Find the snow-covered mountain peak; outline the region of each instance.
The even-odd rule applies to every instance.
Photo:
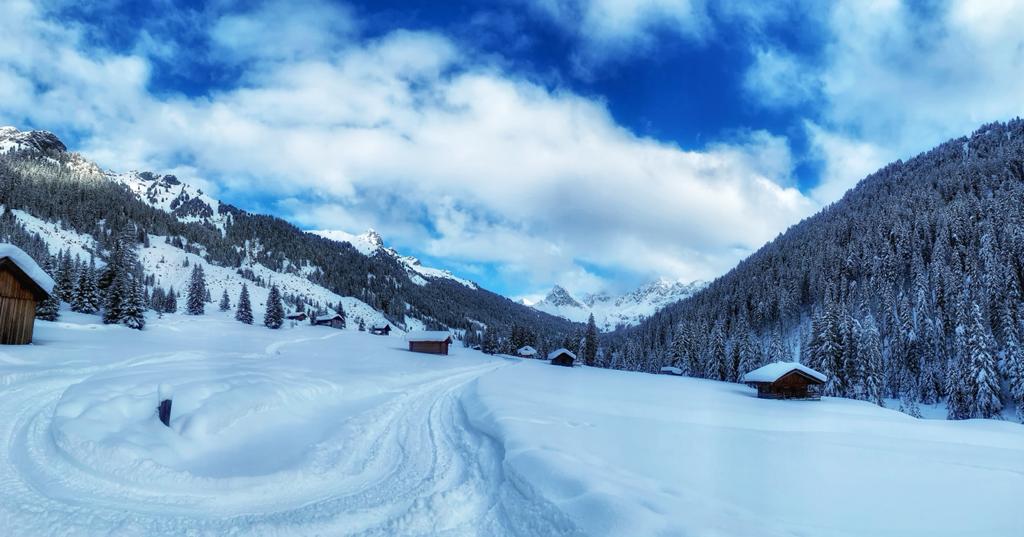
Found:
[[[634,325],[666,306],[690,296],[704,287],[707,283],[698,281],[688,282],[660,278],[645,284],[630,292],[618,296],[605,293],[600,293],[583,296],[582,300],[578,300],[562,287],[556,284],[550,293],[542,300],[531,306],[538,310],[577,322],[585,322],[592,313],[599,328],[606,331],[625,325]]]
[[[2,126],[0,130],[0,153],[5,153],[12,150],[32,150],[42,152],[51,151],[66,152],[67,148],[55,134],[49,131],[40,130],[22,131],[12,126]]]
[[[310,233],[339,242],[347,242],[360,252],[368,256],[380,253],[393,257],[403,265],[413,282],[422,285],[427,284],[427,278],[439,278],[452,280],[471,288],[479,288],[476,284],[470,281],[456,276],[447,270],[423,266],[417,257],[403,255],[393,248],[385,246],[382,236],[371,227],[365,233],[357,235],[341,230],[312,230]]]
[[[211,223],[223,229],[223,223],[231,217],[230,212],[226,210],[219,201],[204,193],[201,189],[182,181],[172,174],[158,174],[146,171],[133,171],[125,173],[116,173],[109,171],[104,174],[112,181],[125,185],[142,200],[155,208],[168,212],[183,221]]]
[[[579,308],[583,307],[569,292],[562,287],[556,284],[542,301],[545,304],[552,307],[565,308],[563,307]]]

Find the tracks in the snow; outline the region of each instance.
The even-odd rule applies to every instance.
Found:
[[[455,535],[576,535],[576,528],[561,512],[506,473],[501,445],[470,426],[460,401],[461,392],[477,378],[499,366],[489,363],[450,369],[446,374],[410,383],[404,391],[345,419],[346,436],[314,450],[315,472],[298,474],[285,471],[249,479],[196,478],[187,474],[172,486],[155,486],[94,470],[69,457],[55,444],[51,429],[54,407],[67,387],[100,372],[130,368],[135,364],[181,360],[181,355],[149,356],[111,366],[13,378],[0,392],[0,522],[6,535]],[[126,473],[148,469],[124,468]]]

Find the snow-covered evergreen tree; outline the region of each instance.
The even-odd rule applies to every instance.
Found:
[[[586,365],[591,366],[595,366],[596,362],[598,347],[598,332],[593,314],[591,314],[588,319],[583,346],[583,360]]]
[[[238,299],[236,308],[235,319],[246,324],[253,324],[253,316],[249,294],[246,283],[245,285],[244,282]]]
[[[96,282],[96,276],[95,263],[94,259],[90,259],[89,265],[80,271],[71,303],[71,309],[76,312],[90,314],[96,313],[101,308],[101,303]]]
[[[56,272],[54,292],[61,301],[68,303],[73,302],[76,277],[73,261],[69,251],[66,252],[62,250],[59,255],[58,259],[58,264]]]
[[[190,280],[188,291],[186,306],[186,312],[190,315],[203,315],[205,312],[205,305],[208,292],[205,281],[205,277],[202,264],[198,263],[194,265]]]
[[[1002,408],[999,383],[996,370],[996,364],[991,337],[985,325],[981,308],[975,301],[972,305],[967,345],[969,350],[970,366],[970,377],[973,381],[974,387],[974,398],[972,406],[972,414],[977,417],[988,418],[996,416]]]
[[[341,301],[339,301],[335,308],[336,313],[339,315],[342,329],[347,327],[347,315],[345,310]]]
[[[121,294],[124,298],[122,306],[122,323],[131,328],[138,330],[142,330],[146,324],[145,313],[146,308],[144,294],[145,288],[140,281],[134,278],[124,278],[121,283],[124,287]]]
[[[37,302],[35,314],[37,319],[47,321],[56,321],[59,317],[60,300],[56,292],[48,294],[47,298]],[[48,274],[52,274],[53,268],[48,257],[41,268]]]
[[[168,289],[164,302],[164,313],[176,313],[178,309],[178,295],[173,286]]]
[[[224,312],[228,311],[230,308],[230,301],[226,287],[222,294],[219,304],[219,311]]]
[[[884,380],[885,376],[882,350],[877,326],[874,317],[868,312],[862,321],[858,332],[860,340],[858,347],[858,354],[864,363],[863,386],[863,398],[884,407]]]
[[[273,329],[278,329],[283,325],[285,313],[280,293],[276,285],[272,285],[268,296],[264,320],[264,325]]]

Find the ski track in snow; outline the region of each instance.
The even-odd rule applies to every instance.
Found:
[[[219,489],[217,479],[206,479],[201,486],[169,486],[165,483],[127,480],[84,465],[60,449],[51,429],[55,408],[67,388],[102,373],[130,371],[144,364],[178,366],[205,357],[200,353],[167,352],[141,355],[112,364],[70,370],[66,364],[57,370],[0,378],[6,386],[0,393],[0,438],[5,439],[0,455],[0,523],[5,535],[368,535],[578,535],[578,531],[565,515],[504,468],[504,453],[496,441],[471,425],[460,401],[460,393],[480,376],[504,365],[493,363],[464,367],[409,386],[403,393],[354,416],[353,430],[363,432],[346,445],[340,461],[324,462],[322,475],[313,484],[287,479],[287,472],[252,478],[252,495],[247,486],[244,500],[233,501],[236,484]],[[272,359],[283,346],[335,335],[320,338],[299,338],[272,343],[265,349]]]

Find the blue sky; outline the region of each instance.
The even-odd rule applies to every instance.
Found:
[[[957,2],[703,2],[692,0],[526,0],[458,2],[248,2],[13,1],[0,4],[0,123],[51,130],[105,168],[170,171],[245,209],[276,214],[308,229],[377,230],[397,249],[468,277],[509,296],[536,297],[557,281],[576,293],[625,290],[653,277],[712,279],[790,225],[836,199],[866,173],[992,121],[1018,116],[1024,106],[1024,7],[1013,3]]]

